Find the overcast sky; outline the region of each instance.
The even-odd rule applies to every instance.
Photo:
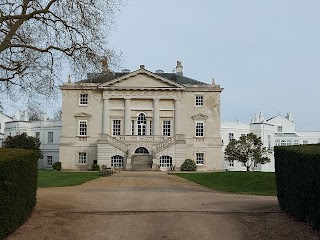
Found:
[[[140,0],[128,0],[116,19],[116,26],[109,39],[110,47],[123,53],[123,68],[127,68],[133,71],[139,68],[139,64],[145,64],[146,69],[153,71],[160,69],[170,73],[174,68],[177,60],[183,61],[184,69],[184,75],[210,84],[212,78],[224,88],[221,97],[221,121],[236,121],[237,117],[242,122],[249,122],[253,114],[261,111],[267,118],[275,116],[280,112],[283,116],[289,111],[293,113],[298,130],[320,130],[320,111],[318,105],[320,101],[319,88],[320,64],[320,0],[314,0],[218,0],[203,0],[199,1],[189,0],[164,0],[160,1]]]
[[[284,115],[289,111],[293,113],[298,130],[320,130],[320,110],[318,106],[320,102],[320,65],[320,0],[314,0],[223,0],[203,0],[199,1],[185,0],[164,0],[160,1],[140,0],[128,0],[127,4],[117,18],[117,26],[110,39],[110,45],[117,51],[121,50],[124,56],[123,67],[132,70],[137,70],[140,64],[144,64],[148,70],[154,71],[158,69],[171,72],[175,65],[177,60],[183,60],[184,68],[184,75],[202,81],[210,83],[212,78],[224,88],[221,97],[221,121],[235,121],[238,117],[241,122],[249,122],[254,113],[263,112],[266,118],[279,114]]]

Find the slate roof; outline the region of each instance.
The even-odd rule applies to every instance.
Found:
[[[98,74],[88,73],[87,75],[87,79],[79,81],[81,83],[104,83],[108,82],[117,78],[119,78],[128,74],[130,74],[126,72],[109,72],[111,73],[103,74]],[[206,83],[174,73],[153,73],[159,76],[167,79],[182,85],[208,85],[210,84]]]

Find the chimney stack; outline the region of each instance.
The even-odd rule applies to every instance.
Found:
[[[183,76],[183,67],[181,62],[179,61],[177,61],[176,72],[177,75],[179,75]]]

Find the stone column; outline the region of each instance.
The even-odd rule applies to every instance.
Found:
[[[153,102],[153,135],[160,135],[159,132],[159,99],[154,99]]]
[[[109,99],[103,99],[103,103],[102,120],[102,134],[110,134],[110,124],[109,107]]]
[[[124,115],[125,119],[125,132],[124,130],[125,135],[131,135],[131,108],[130,99],[125,99],[125,117]]]
[[[174,119],[174,123],[175,135],[180,133],[180,100],[175,100],[175,108]]]

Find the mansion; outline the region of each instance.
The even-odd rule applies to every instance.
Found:
[[[90,169],[92,164],[104,165],[131,170],[165,170],[173,164],[178,170],[186,158],[192,159],[196,162],[199,171],[222,171],[221,152],[220,119],[220,93],[224,90],[214,83],[208,84],[183,76],[182,65],[178,60],[175,73],[166,73],[161,70],[154,72],[146,70],[143,64],[138,70],[131,72],[127,70],[119,73],[112,72],[104,65],[102,74],[97,75],[89,74],[86,80],[73,83],[69,81],[61,86],[62,94],[62,127],[60,143],[60,154],[59,158],[63,169]]]
[[[194,160],[199,171],[246,171],[246,166],[236,161],[231,162],[224,160],[224,150],[231,140],[252,133],[260,137],[267,151],[271,162],[263,165],[257,164],[253,170],[257,171],[274,172],[274,147],[279,146],[320,143],[320,131],[314,131],[306,132],[298,131],[292,114],[288,113],[284,116],[280,114],[268,119],[261,113],[254,115],[250,123],[220,121],[220,95],[223,89],[213,81],[210,85],[184,76],[181,63],[177,62],[176,71],[172,73],[166,73],[161,70],[155,72],[147,71],[143,64],[137,71],[124,70],[120,72],[110,72],[106,66],[101,74],[88,74],[87,79],[75,82],[68,81],[61,86],[62,94],[62,121],[50,121],[44,113],[39,121],[29,121],[27,112],[19,112],[12,118],[3,113],[3,109],[0,103],[0,147],[4,138],[24,132],[41,140],[41,148],[44,158],[39,160],[38,167],[45,169],[51,169],[53,163],[60,161],[64,170],[90,170],[93,164],[103,165],[129,170],[160,170],[167,171],[173,164],[178,171],[186,158]]]

